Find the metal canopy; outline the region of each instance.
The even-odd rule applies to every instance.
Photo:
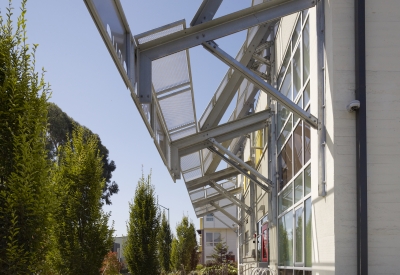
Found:
[[[119,0],[84,0],[87,7],[126,85],[129,89],[133,100],[165,164],[174,180],[183,175],[197,217],[220,211],[229,217],[226,209],[238,205],[250,212],[249,208],[233,196],[243,191],[232,178],[239,173],[245,173],[258,183],[255,173],[247,174],[248,170],[253,170],[248,164],[232,161],[245,140],[242,135],[267,127],[267,121],[272,114],[269,110],[250,115],[256,95],[260,88],[273,94],[274,98],[281,99],[260,76],[266,78],[271,77],[260,71],[251,71],[261,64],[271,65],[269,60],[257,55],[273,43],[270,34],[276,21],[289,14],[315,6],[315,0],[272,0],[216,19],[212,18],[223,0],[204,0],[191,23],[191,28],[187,29],[184,19],[133,37]],[[245,29],[248,29],[248,36],[236,58],[221,55],[221,51],[215,55],[231,67],[224,78],[198,124],[196,116],[190,67],[189,48],[202,44],[215,52],[210,41]],[[226,124],[217,126],[236,92],[238,93],[236,108]],[[300,112],[295,104],[283,104],[315,126],[316,118]],[[221,159],[234,166],[214,173]],[[270,182],[261,175],[256,175],[267,184],[262,186],[268,192]],[[230,218],[239,224],[235,217]],[[220,148],[215,149],[212,145]]]

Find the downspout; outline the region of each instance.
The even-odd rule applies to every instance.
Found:
[[[357,191],[357,275],[364,275],[368,274],[368,243],[367,188],[367,146],[366,93],[366,61],[365,32],[365,0],[355,0],[355,87],[355,92],[356,100],[360,101],[360,106],[356,112],[356,141]]]

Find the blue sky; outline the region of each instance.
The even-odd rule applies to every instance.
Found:
[[[129,218],[129,209],[128,202],[132,200],[138,180],[142,173],[142,167],[146,176],[152,170],[152,181],[160,204],[170,209],[171,226],[173,230],[184,214],[189,216],[198,228],[199,222],[195,215],[183,181],[173,182],[157,151],[155,146],[107,50],[83,1],[51,0],[28,0],[27,9],[27,17],[28,43],[39,45],[36,57],[37,71],[44,67],[47,72],[45,78],[52,86],[52,95],[50,100],[62,108],[67,114],[99,135],[104,145],[109,149],[111,159],[118,165],[112,179],[116,181],[120,188],[119,193],[111,198],[113,204],[104,208],[112,212],[111,219],[115,222],[114,227],[118,236],[126,235],[126,222]],[[202,0],[121,0],[131,31],[135,35],[184,18],[188,27]],[[192,70],[197,118],[200,118],[205,108],[226,72],[228,67],[211,55],[201,47],[190,49],[190,55]],[[245,38],[245,31],[216,41],[222,49],[235,56]],[[251,0],[224,0],[216,16],[217,17],[251,6]],[[6,13],[5,9],[8,5],[8,0],[0,0],[0,9],[3,17]],[[19,15],[20,1],[13,0],[14,15]]]

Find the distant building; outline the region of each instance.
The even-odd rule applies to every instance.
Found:
[[[211,255],[213,254],[215,245],[220,242],[225,242],[228,247],[229,261],[237,261],[237,227],[232,226],[232,221],[220,212],[216,213],[207,215],[200,219],[200,230],[196,231],[200,234],[200,244],[199,248],[200,256],[199,262],[202,264],[206,264],[207,262],[212,260]],[[237,208],[234,206],[226,209],[232,216],[237,216]]]
[[[123,254],[123,252],[124,246],[127,240],[127,236],[123,236],[119,237],[115,237],[114,240],[113,249],[112,251],[117,253],[118,260],[125,265],[125,258]]]

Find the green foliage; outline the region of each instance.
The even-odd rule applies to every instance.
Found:
[[[184,269],[187,273],[188,272],[195,269],[198,262],[197,251],[197,244],[195,228],[192,222],[189,222],[188,217],[184,216],[182,219],[181,223],[178,224],[176,228],[177,237],[173,239],[172,245],[171,258],[171,263],[174,270],[180,270]]]
[[[237,275],[238,273],[237,267],[235,265],[231,264],[226,264],[222,265],[214,265],[206,267],[205,267],[201,270],[199,274],[210,275]]]
[[[215,245],[213,253],[211,256],[213,260],[214,264],[220,265],[226,262],[226,256],[228,251],[228,247],[226,244],[226,242],[220,242]]]
[[[173,236],[171,232],[170,226],[165,216],[165,212],[163,212],[161,221],[161,225],[157,236],[158,248],[158,254],[160,266],[162,270],[167,272],[170,271],[170,259],[172,246],[172,242]]]
[[[112,246],[113,241],[112,236],[113,230],[108,227],[109,214],[102,211],[100,203],[104,181],[102,174],[102,162],[97,147],[97,138],[81,127],[76,127],[72,134],[72,138],[64,145],[59,148],[58,161],[55,165],[54,172],[55,194],[57,198],[57,203],[55,207],[53,233],[54,247],[49,259],[53,264],[54,269],[61,274],[98,274],[104,257]]]
[[[36,274],[42,270],[48,246],[48,239],[49,217],[51,205],[51,197],[49,177],[50,170],[46,160],[45,141],[47,118],[47,111],[46,104],[49,93],[49,87],[45,84],[43,74],[39,75],[35,70],[35,53],[37,44],[31,49],[26,43],[26,0],[22,0],[21,5],[21,11],[16,26],[13,26],[11,0],[5,18],[0,15],[0,274]]]
[[[129,204],[130,208],[130,218],[127,227],[127,241],[124,248],[124,255],[130,271],[133,275],[154,274],[159,274],[160,270],[159,266],[157,246],[157,236],[159,228],[159,215],[156,203],[154,187],[151,184],[151,178],[150,174],[146,179],[142,173],[135,192],[134,202]]]
[[[68,141],[68,138],[72,137],[72,133],[75,127],[83,127],[64,112],[54,103],[48,103],[48,121],[49,125],[48,127],[46,149],[47,147],[49,159],[53,160],[57,160],[58,150],[59,146],[65,145]],[[111,204],[111,200],[110,199],[112,195],[118,193],[119,189],[118,184],[114,181],[111,182],[112,174],[116,168],[115,162],[112,160],[110,161],[108,157],[109,153],[108,149],[103,145],[98,135],[94,134],[88,129],[84,127],[89,135],[94,135],[97,139],[97,144],[101,157],[103,165],[103,176],[105,179],[105,184],[103,188],[102,203]]]
[[[102,267],[99,272],[103,275],[119,275],[120,273],[121,267],[121,263],[118,261],[117,254],[116,252],[112,252],[110,251],[105,257],[103,262]]]

